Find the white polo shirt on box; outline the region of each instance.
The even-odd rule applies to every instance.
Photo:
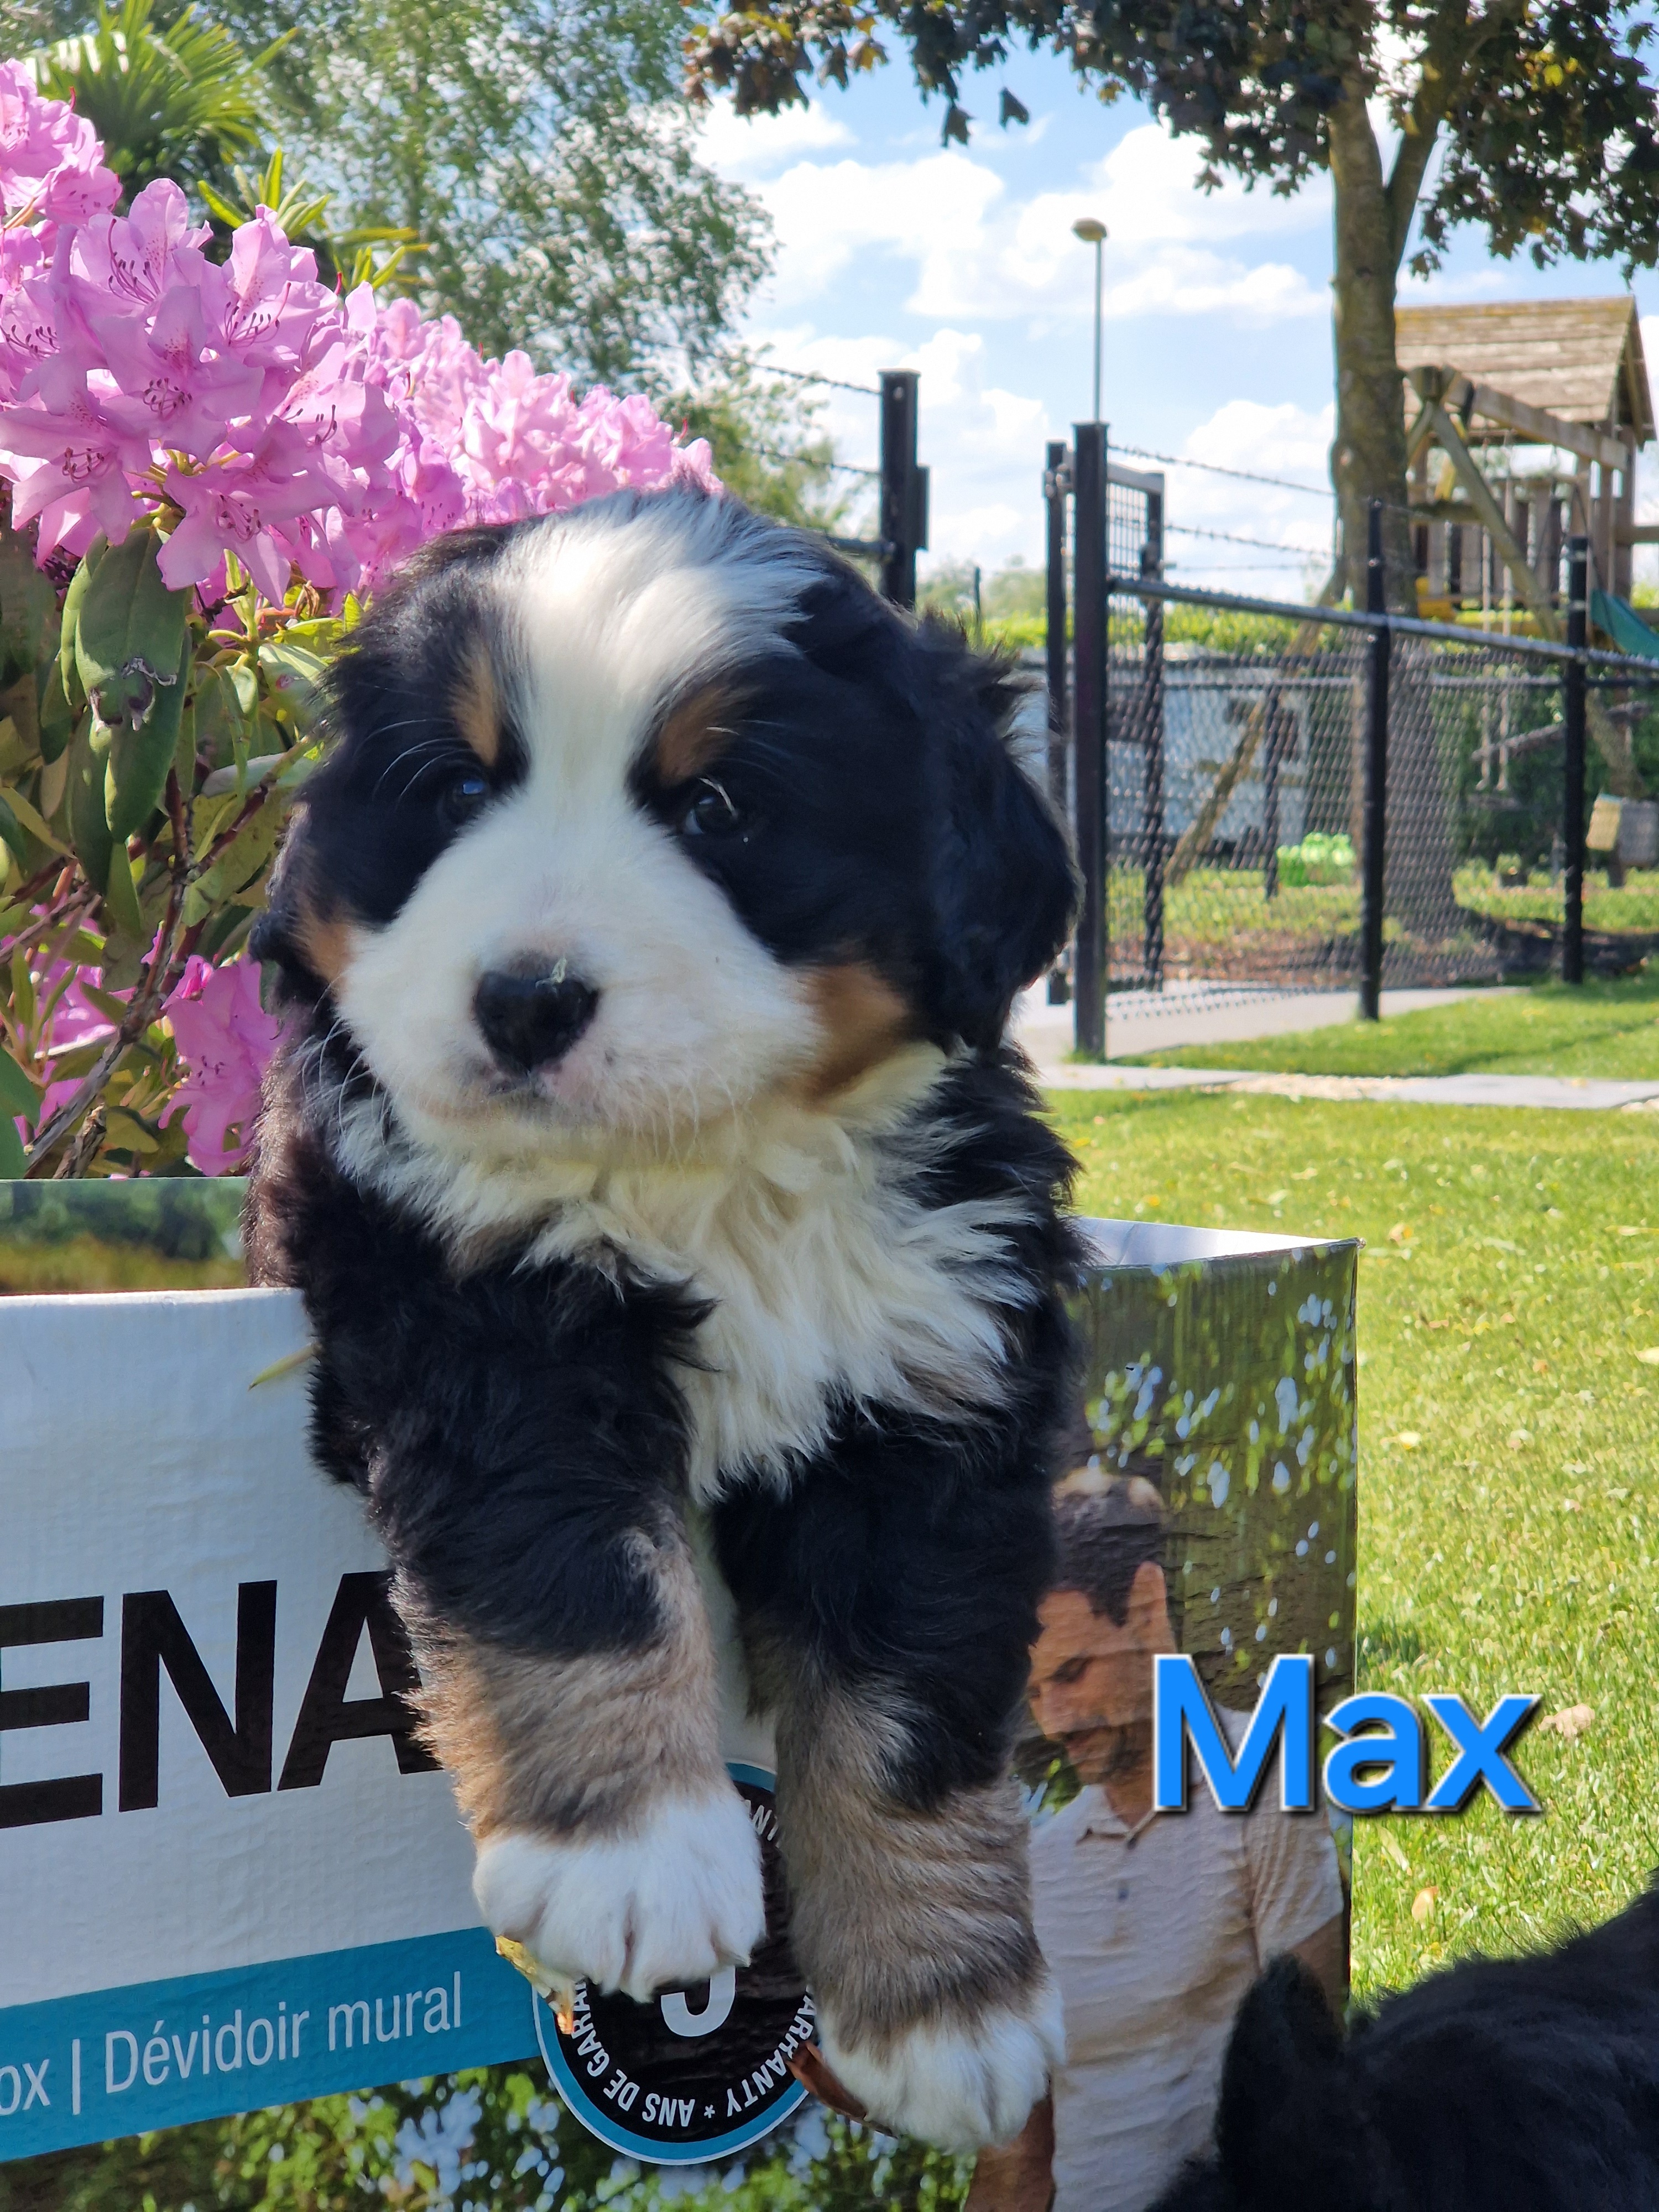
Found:
[[[1033,1831],[1031,1855],[1036,1930],[1062,1996],[1068,2057],[1054,2085],[1055,2212],[1144,2212],[1184,2160],[1208,2143],[1231,2019],[1247,1988],[1269,1959],[1301,1943],[1342,1911],[1343,1897],[1334,1839],[1324,1814],[1283,1813],[1271,1771],[1251,1814],[1220,1814],[1202,1779],[1195,1777],[1186,1814],[1150,1814],[1131,1830],[1094,1786]],[[1248,1723],[1245,1717],[1224,1710],[1218,1716],[1236,1750]]]

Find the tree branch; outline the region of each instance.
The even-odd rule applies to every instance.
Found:
[[[155,1018],[176,977],[173,972],[179,951],[184,901],[191,874],[185,806],[175,770],[169,769],[167,787],[167,811],[174,827],[175,843],[167,906],[155,949],[126,1015],[82,1083],[39,1132],[28,1151],[26,1175],[33,1177],[54,1147],[100,1096],[124,1054]],[[76,1174],[84,1167],[83,1147],[78,1143],[56,1172]]]
[[[1419,67],[1417,86],[1407,112],[1395,160],[1386,187],[1396,270],[1403,256],[1426,170],[1443,123],[1453,106],[1479,55],[1503,21],[1522,9],[1525,0],[1500,0],[1472,25],[1466,0],[1462,5],[1436,9]]]

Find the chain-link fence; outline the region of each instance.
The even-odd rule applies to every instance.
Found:
[[[1565,971],[1625,972],[1659,945],[1659,804],[1611,793],[1641,790],[1643,763],[1659,765],[1659,665],[1539,640],[1186,590],[1161,581],[1162,482],[1114,468],[1101,488],[1108,561],[1092,612],[1082,574],[1075,611],[1076,703],[1066,790],[1089,892],[1073,959],[1079,1044],[1091,1046],[1090,999],[1102,988],[1150,1011],[1152,994],[1194,1010],[1273,993],[1497,982]],[[1376,779],[1385,805],[1370,852],[1376,894],[1367,900],[1367,778]]]

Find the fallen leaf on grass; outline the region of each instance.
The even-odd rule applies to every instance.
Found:
[[[1586,1704],[1577,1704],[1540,1719],[1537,1724],[1539,1731],[1558,1734],[1565,1742],[1574,1741],[1593,1724],[1595,1717],[1595,1708]]]
[[[1659,1366],[1659,1346],[1643,1349],[1638,1352],[1636,1356],[1640,1363],[1651,1366]]]
[[[1413,1431],[1405,1431],[1399,1432],[1389,1441],[1408,1451],[1419,1448],[1422,1439],[1419,1432]]]
[[[1517,1428],[1510,1432],[1508,1441],[1511,1448],[1518,1447],[1530,1442],[1530,1431],[1523,1428]]]
[[[1436,1887],[1429,1887],[1419,1890],[1413,1902],[1411,1911],[1413,1921],[1420,1926],[1427,1923],[1434,1912],[1439,1893]]]
[[[1409,1874],[1411,1869],[1409,1862],[1400,1845],[1392,1835],[1384,1831],[1381,1834],[1382,1848],[1401,1870]]]
[[[1621,1225],[1617,1228],[1617,1235],[1623,1239],[1649,1233],[1645,1224],[1639,1225]]]
[[[1262,1202],[1270,1206],[1275,1206],[1281,1204],[1289,1194],[1285,1189],[1281,1188],[1267,1194]]]
[[[1397,1245],[1402,1245],[1410,1240],[1413,1232],[1409,1223],[1401,1222],[1395,1224],[1388,1232],[1389,1241]]]
[[[1547,1358],[1540,1357],[1534,1360],[1532,1364],[1534,1372],[1540,1375],[1548,1372],[1550,1364]]]

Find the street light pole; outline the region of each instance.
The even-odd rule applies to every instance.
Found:
[[[1094,350],[1093,365],[1093,421],[1101,421],[1102,390],[1103,310],[1103,245],[1108,235],[1106,226],[1096,218],[1079,218],[1072,227],[1078,239],[1095,247]]]

